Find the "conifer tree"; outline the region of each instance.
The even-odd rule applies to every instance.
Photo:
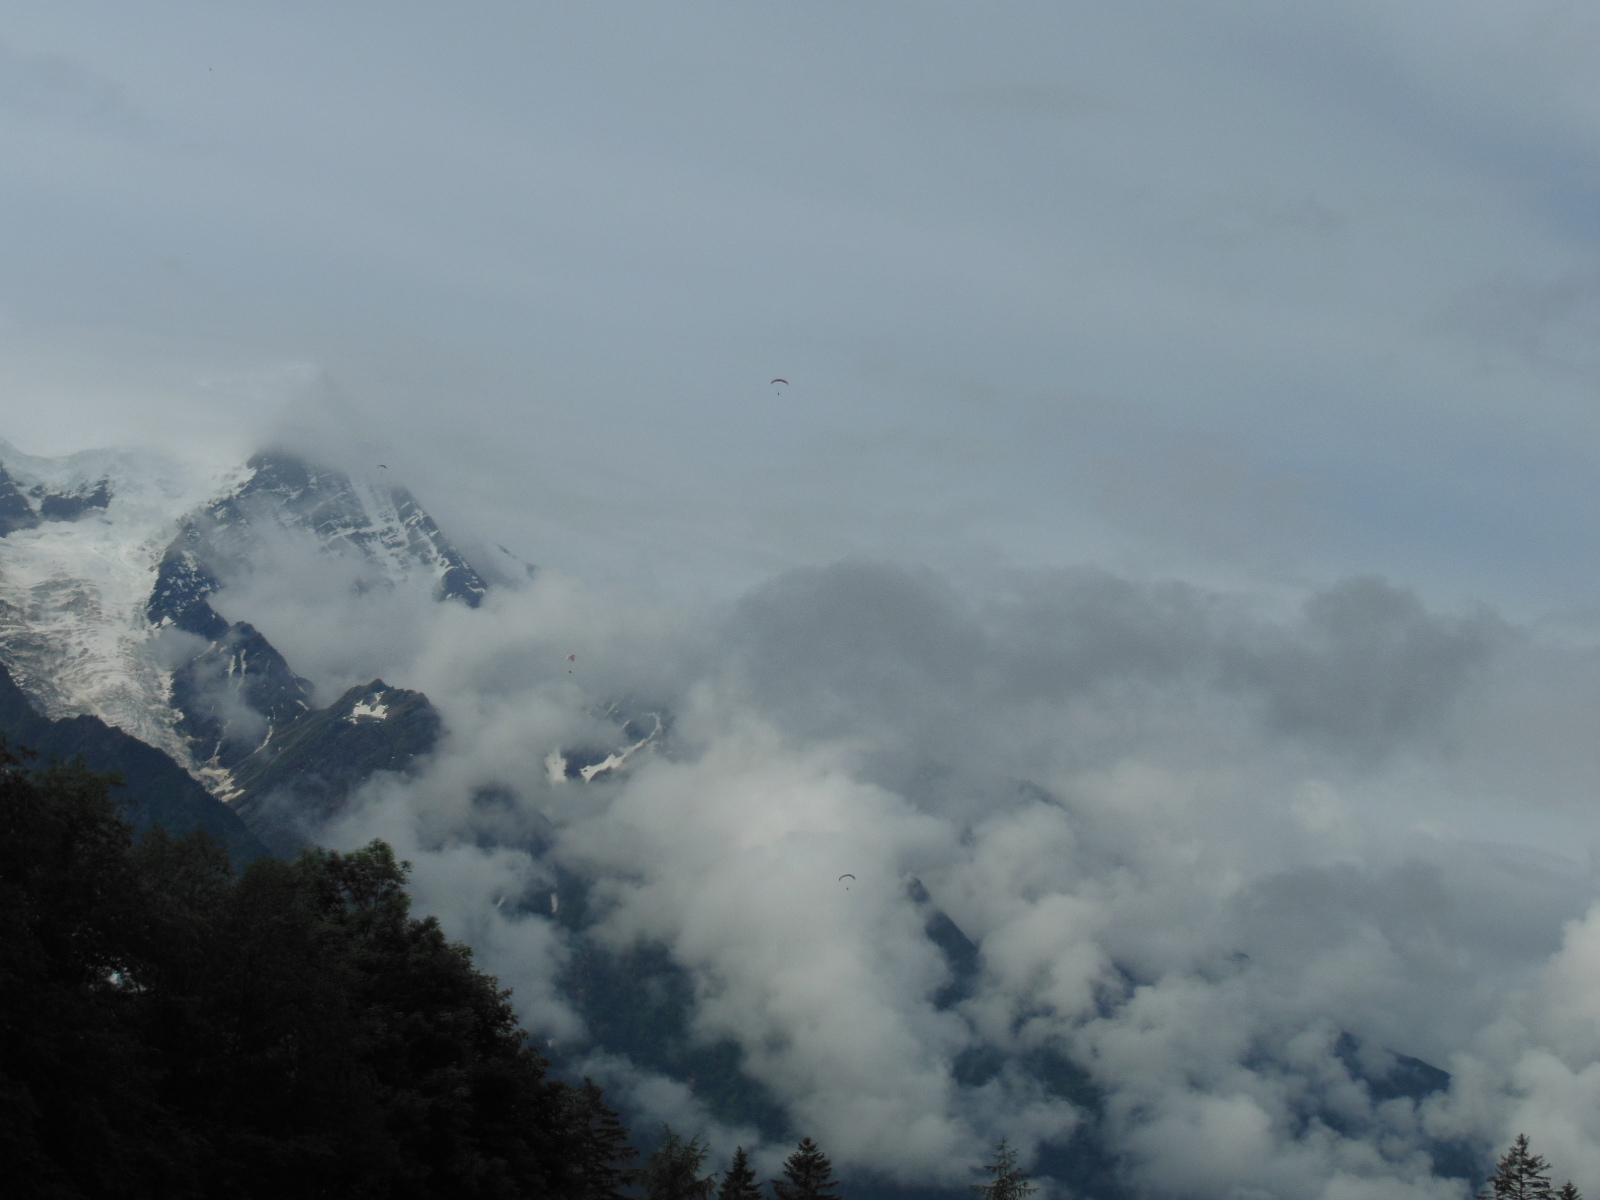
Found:
[[[1552,1190],[1548,1173],[1548,1164],[1542,1156],[1530,1153],[1527,1134],[1519,1134],[1498,1163],[1495,1173],[1486,1180],[1484,1189],[1479,1194],[1479,1200],[1553,1200],[1555,1194]]]
[[[979,1193],[983,1200],[1021,1200],[1039,1189],[1029,1180],[1018,1165],[1018,1152],[1008,1144],[1007,1139],[1002,1138],[996,1149],[994,1161],[985,1166],[990,1175],[990,1182],[973,1186],[973,1190]]]
[[[755,1174],[749,1164],[746,1150],[741,1146],[736,1149],[728,1170],[724,1173],[717,1195],[717,1200],[762,1200],[762,1190]]]
[[[1568,1180],[1559,1191],[1555,1193],[1555,1200],[1582,1200],[1581,1195],[1571,1180]]]
[[[664,1126],[663,1141],[649,1157],[642,1174],[647,1200],[709,1200],[716,1188],[715,1172],[702,1178],[699,1173],[709,1149],[696,1135],[686,1143],[669,1127]]]
[[[623,1189],[632,1185],[641,1173],[627,1165],[638,1153],[629,1143],[627,1130],[616,1113],[605,1104],[602,1089],[586,1076],[582,1087],[574,1094],[579,1142],[578,1162],[579,1194],[583,1200],[624,1200]]]
[[[783,1170],[787,1180],[772,1180],[773,1190],[778,1200],[842,1200],[833,1189],[837,1186],[831,1175],[831,1163],[810,1137],[805,1137],[797,1148],[785,1161]]]

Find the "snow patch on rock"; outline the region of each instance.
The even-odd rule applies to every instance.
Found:
[[[375,697],[374,702],[370,704],[365,701],[358,701],[345,719],[351,723],[357,723],[362,719],[373,719],[381,721],[386,718],[388,711],[387,706]]]

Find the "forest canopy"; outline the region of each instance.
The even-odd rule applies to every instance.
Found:
[[[406,869],[382,841],[350,854],[310,850],[291,863],[261,858],[236,875],[222,849],[203,834],[176,840],[158,829],[137,842],[109,795],[115,779],[72,765],[33,770],[0,743],[0,1156],[16,1194],[45,1197],[131,1196],[551,1197],[603,1200],[631,1177],[626,1133],[593,1084],[575,1087],[553,1079],[518,1025],[506,991],[473,965],[470,948],[447,940],[434,919],[410,916]]]

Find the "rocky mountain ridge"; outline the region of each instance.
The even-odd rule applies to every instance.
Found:
[[[407,490],[314,465],[284,451],[258,453],[241,469],[200,477],[154,457],[96,451],[63,459],[39,459],[0,442],[0,659],[10,684],[38,718],[56,722],[88,717],[154,748],[246,822],[275,852],[290,853],[375,770],[408,770],[434,747],[443,723],[425,695],[372,681],[319,710],[309,685],[254,625],[222,617],[210,600],[228,582],[257,570],[261,547],[271,537],[299,537],[356,565],[361,587],[393,586],[416,577],[433,580],[436,600],[477,606],[489,587]],[[12,724],[39,730],[19,709]]]

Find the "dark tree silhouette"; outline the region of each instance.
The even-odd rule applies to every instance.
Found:
[[[1039,1189],[1029,1180],[1018,1165],[1018,1152],[1003,1138],[996,1147],[994,1160],[985,1167],[991,1176],[988,1183],[975,1185],[973,1189],[985,1200],[1021,1200]]]
[[[1571,1180],[1568,1180],[1558,1192],[1554,1193],[1556,1200],[1582,1200],[1581,1195]]]
[[[1548,1164],[1541,1156],[1530,1153],[1527,1134],[1519,1134],[1499,1161],[1495,1172],[1486,1180],[1484,1188],[1479,1194],[1479,1200],[1552,1200],[1553,1194],[1548,1172]]]
[[[748,1155],[741,1145],[736,1149],[728,1170],[724,1173],[717,1195],[717,1200],[762,1200],[762,1189],[753,1170],[749,1165]]]
[[[709,1151],[696,1135],[687,1142],[665,1125],[663,1140],[647,1160],[642,1174],[647,1200],[709,1200],[717,1188],[715,1173],[702,1177],[699,1172]]]
[[[128,861],[132,833],[116,817],[107,778],[70,766],[31,773],[0,739],[0,1161],[5,1163],[6,1188],[20,1195],[73,1197],[122,1189],[128,1195],[147,1195],[185,1182],[179,1133],[155,1101],[153,1067],[130,1026],[138,999],[133,989],[141,927],[138,880]]]
[[[783,1170],[786,1179],[771,1181],[777,1200],[841,1200],[833,1189],[837,1186],[831,1175],[831,1163],[810,1137],[805,1137],[785,1161]]]
[[[578,1134],[577,1185],[575,1191],[580,1200],[626,1200],[624,1191],[636,1182],[640,1174],[639,1169],[628,1166],[638,1155],[629,1142],[627,1131],[617,1114],[605,1105],[601,1088],[586,1077],[582,1087],[575,1092],[572,1105]]]
[[[469,948],[447,940],[435,921],[410,916],[405,865],[380,841],[352,854],[309,852],[293,863],[260,859],[235,878],[226,854],[203,834],[175,840],[156,830],[136,845],[109,796],[110,779],[71,765],[32,772],[0,743],[0,1153],[6,1193],[66,1200],[113,1195],[132,1198],[335,1196],[350,1198],[616,1200],[633,1178],[626,1130],[592,1083],[579,1090],[549,1079],[498,982],[475,968]]]

